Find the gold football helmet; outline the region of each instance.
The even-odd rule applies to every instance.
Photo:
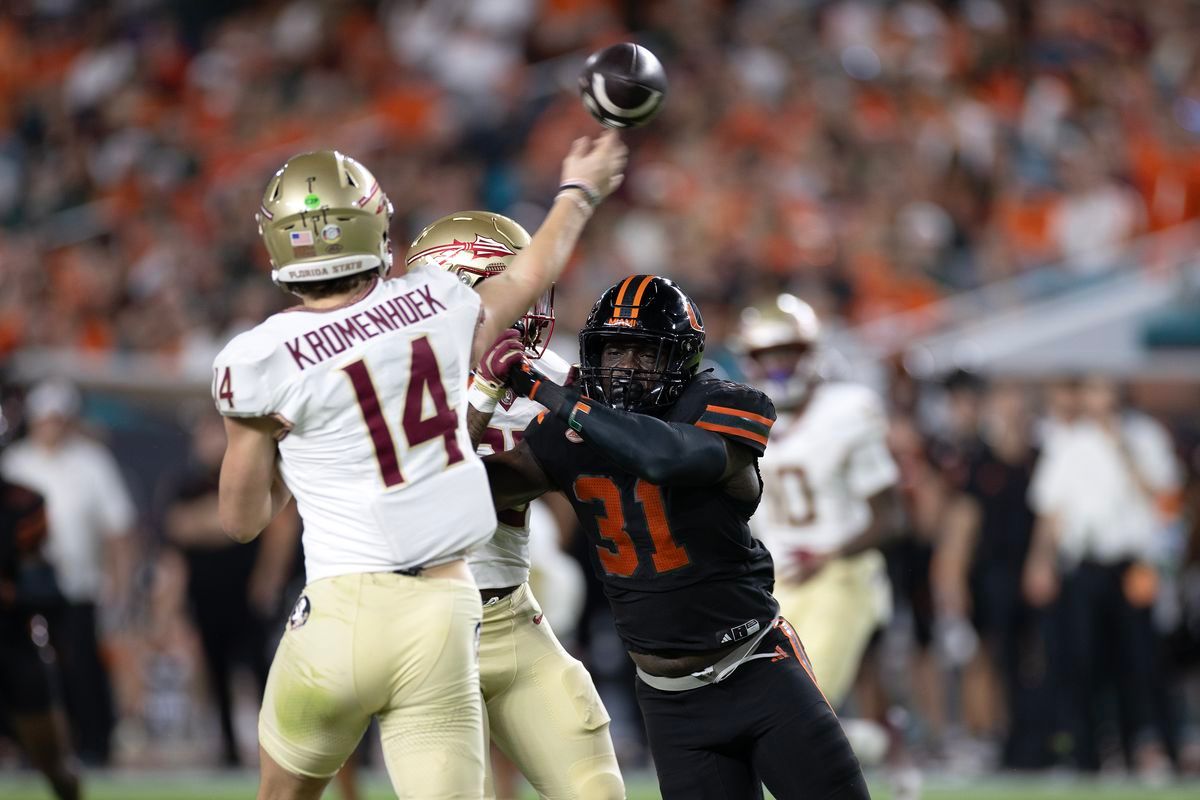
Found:
[[[357,161],[335,150],[323,150],[293,156],[269,181],[256,217],[258,229],[271,258],[272,279],[277,282],[313,282],[374,270],[382,277],[391,268],[392,256],[388,233],[393,206],[372,174]]]
[[[504,271],[530,241],[529,233],[514,220],[502,215],[485,211],[464,211],[445,216],[426,227],[413,241],[406,258],[406,269],[411,269],[422,264],[430,264],[454,274],[465,284],[473,287],[486,278]],[[539,359],[548,345],[555,319],[553,307],[554,289],[552,285],[514,327],[521,332],[523,342],[530,355]]]
[[[747,372],[780,407],[796,406],[805,399],[819,378],[816,352],[820,337],[820,324],[816,314],[809,304],[790,294],[782,294],[768,302],[746,309],[742,312],[739,331],[734,340],[735,348],[747,358]]]

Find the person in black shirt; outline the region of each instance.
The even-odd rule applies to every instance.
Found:
[[[31,763],[46,776],[59,800],[75,800],[80,797],[80,782],[74,763],[65,718],[56,701],[48,665],[54,661],[48,643],[48,624],[45,616],[60,599],[52,569],[40,556],[48,530],[44,500],[40,494],[0,478],[0,718],[29,756]],[[5,426],[0,415],[0,435]]]
[[[779,799],[848,800],[869,797],[860,767],[832,711],[813,679],[810,664],[792,627],[777,614],[771,556],[746,525],[762,494],[756,458],[765,450],[775,414],[771,401],[758,390],[697,372],[705,341],[699,309],[672,281],[649,274],[625,278],[601,295],[580,335],[582,390],[550,383],[527,362],[508,375],[514,391],[547,407],[514,450],[485,458],[497,508],[515,507],[557,488],[569,499],[592,545],[589,557],[613,610],[617,630],[638,670],[637,693],[664,798],[760,798],[763,784]]]
[[[960,489],[947,506],[944,533],[936,559],[938,606],[944,618],[970,622],[984,647],[966,667],[964,704],[974,709],[973,719],[994,734],[1007,727],[1001,759],[1005,767],[1028,769],[1049,766],[1055,722],[1054,688],[1049,682],[1045,628],[1049,621],[1041,610],[1030,607],[1021,594],[1022,574],[1033,536],[1035,516],[1027,501],[1031,477],[1039,454],[1032,442],[1032,425],[1022,387],[1004,383],[989,389],[987,437],[981,438],[965,465]]]

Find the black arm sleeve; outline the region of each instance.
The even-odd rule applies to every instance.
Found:
[[[617,410],[581,397],[577,389],[563,387],[535,374],[527,396],[544,406],[579,434],[585,443],[602,453],[621,468],[656,485],[706,485],[718,483],[724,475],[728,457],[724,440],[721,436],[688,423],[666,422],[648,415]],[[513,385],[520,393],[519,380]]]

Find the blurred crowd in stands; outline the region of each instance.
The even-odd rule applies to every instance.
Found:
[[[1200,3],[1105,0],[668,0],[290,1],[10,0],[0,15],[0,360],[28,347],[162,354],[202,380],[223,341],[289,302],[271,284],[252,218],[268,172],[296,152],[335,145],[367,163],[394,200],[399,248],[428,221],[466,207],[502,211],[534,229],[556,187],[560,159],[572,137],[598,131],[574,94],[574,76],[586,52],[632,35],[663,58],[672,86],[661,118],[626,137],[633,149],[626,187],[600,211],[557,295],[563,356],[593,299],[620,275],[659,271],[681,282],[709,317],[713,351],[740,304],[785,289],[804,297],[830,322],[862,323],[1049,263],[1084,276],[1110,269],[1120,243],[1200,217]],[[904,474],[909,533],[889,553],[899,613],[876,643],[854,702],[868,715],[890,718],[928,763],[1033,769],[1061,765],[1090,769],[1122,761],[1150,776],[1174,763],[1200,773],[1200,432],[1193,388],[1117,387],[1102,379],[990,385],[971,373],[920,383],[897,365],[887,380],[894,451]],[[3,456],[7,475],[50,487],[50,547],[64,597],[58,660],[68,688],[64,697],[80,752],[90,763],[237,763],[253,750],[253,720],[265,665],[299,583],[295,518],[285,516],[253,546],[234,546],[215,526],[215,476],[224,439],[205,401],[153,413],[93,390],[84,406],[68,384],[8,392],[7,413],[19,438]],[[621,753],[634,765],[642,758],[630,671],[594,586],[571,640],[607,696]],[[1079,521],[1058,554],[1039,546],[1038,516],[1048,508],[1072,508]],[[582,558],[580,540],[563,531],[563,549]],[[1100,502],[1137,496],[1134,508]]]
[[[29,344],[177,354],[204,364],[216,342],[285,301],[263,281],[265,260],[252,221],[266,173],[296,151],[335,145],[368,163],[396,203],[398,243],[444,213],[480,205],[535,226],[555,188],[559,155],[572,137],[598,129],[579,104],[573,83],[584,54],[633,34],[664,60],[671,84],[666,110],[652,125],[628,135],[633,155],[627,187],[602,215],[558,297],[569,322],[577,322],[599,291],[622,273],[666,270],[700,296],[735,300],[786,285],[830,315],[858,321],[917,306],[946,293],[1067,257],[1078,272],[1103,270],[1115,244],[1200,214],[1200,62],[1196,60],[1200,7],[1182,0],[1138,4],[1112,0],[742,0],[504,0],[427,2],[163,0],[11,0],[0,20],[0,353]]]

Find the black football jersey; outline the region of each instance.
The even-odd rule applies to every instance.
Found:
[[[524,438],[549,478],[567,495],[592,545],[589,558],[610,602],[620,636],[630,651],[666,655],[715,650],[753,635],[777,615],[777,603],[771,594],[774,571],[770,552],[752,536],[747,523],[759,501],[739,501],[715,486],[673,487],[653,485],[621,469],[555,417],[546,414],[530,425]],[[776,412],[767,396],[749,387],[700,374],[663,416],[665,421],[693,423],[749,447],[759,454],[764,452]]]
[[[21,486],[0,480],[0,631],[6,632],[18,613],[18,601],[17,590],[21,563],[26,556],[39,551],[47,534],[46,513],[42,496]]]

